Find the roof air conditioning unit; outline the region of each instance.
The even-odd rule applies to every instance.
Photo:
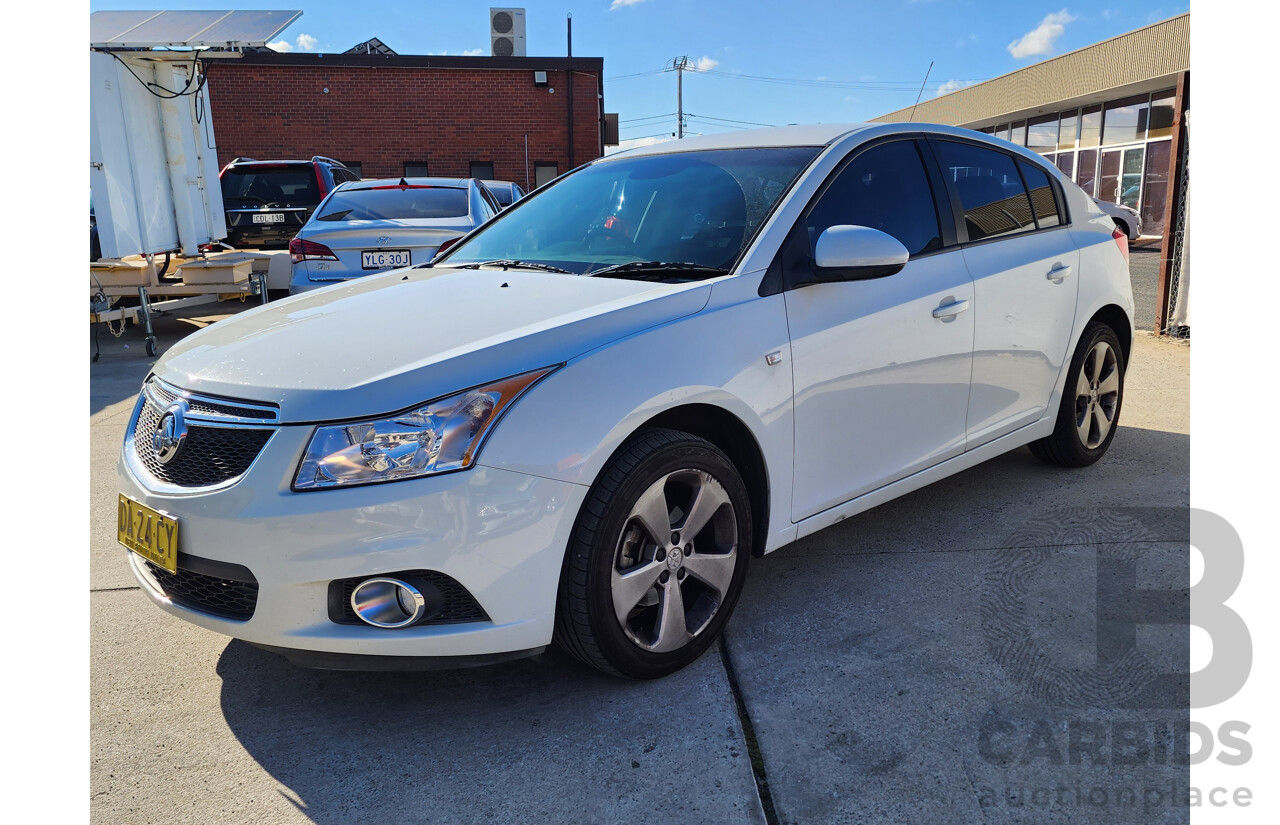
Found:
[[[491,55],[495,57],[526,57],[525,22],[525,8],[489,8],[490,21]]]

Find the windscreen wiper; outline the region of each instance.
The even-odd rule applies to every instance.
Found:
[[[628,263],[618,265],[587,273],[593,277],[627,278],[661,280],[666,277],[664,273],[676,272],[694,274],[707,278],[728,274],[729,269],[688,262],[633,261]]]
[[[482,267],[493,266],[505,269],[514,268],[520,268],[565,274],[575,274],[567,270],[547,264],[536,262],[530,262],[511,259],[498,259],[488,261],[465,264],[458,267],[464,269],[478,269]]]

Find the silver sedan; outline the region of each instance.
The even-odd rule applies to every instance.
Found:
[[[492,194],[476,179],[403,178],[366,180],[344,184],[329,194],[290,243],[292,272],[289,293],[296,294],[381,271],[407,267],[430,261],[441,247],[452,243],[492,217],[498,210]]]

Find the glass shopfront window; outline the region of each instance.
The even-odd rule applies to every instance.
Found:
[[[1026,146],[1026,121],[1013,122],[1010,138],[1011,142],[1019,146]]]
[[[1148,138],[1171,137],[1174,117],[1174,110],[1177,90],[1171,89],[1166,91],[1155,93],[1152,97],[1149,120]]]
[[[1094,149],[1078,151],[1076,178],[1076,182],[1090,197],[1096,195],[1096,177],[1098,157],[1098,151]]]
[[[1056,164],[1059,170],[1069,179],[1074,179],[1074,170],[1075,152],[1064,152],[1057,155],[1056,160]]]
[[[1062,150],[1075,149],[1079,124],[1078,110],[1072,110],[1061,113],[1059,131],[1058,148]]]
[[[1124,150],[1122,162],[1122,170],[1120,182],[1119,203],[1134,209],[1138,208],[1141,192],[1143,165],[1144,147],[1137,147]]]
[[[1170,162],[1171,140],[1151,142],[1147,145],[1143,186],[1143,196],[1141,212],[1143,234],[1163,234],[1165,228],[1164,221],[1164,214],[1168,196],[1168,177]]]
[[[1010,140],[1010,124],[1006,123],[996,127],[996,137],[1000,138],[1007,141]]]
[[[1146,137],[1146,130],[1149,111],[1149,98],[1146,94],[1106,104],[1104,113],[1102,141],[1104,145],[1113,145],[1143,141]]]
[[[1102,112],[1100,106],[1085,107],[1082,112],[1079,147],[1095,147],[1100,144],[1102,128]]]
[[[1054,152],[1058,147],[1058,130],[1059,120],[1056,113],[1050,115],[1029,119],[1028,124],[1026,147],[1040,153]]]

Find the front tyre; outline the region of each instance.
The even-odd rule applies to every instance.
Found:
[[[636,434],[623,445],[595,482],[579,515],[565,561],[558,598],[554,638],[557,644],[586,664],[612,674],[641,679],[665,676],[694,661],[714,642],[732,612],[745,581],[752,536],[749,497],[739,473],[722,451],[704,439],[673,430],[649,429]]]
[[[1071,362],[1054,432],[1049,436],[1029,445],[1035,455],[1046,462],[1071,467],[1083,467],[1096,462],[1107,450],[1116,433],[1122,403],[1125,366],[1123,350],[1113,329],[1101,322],[1092,322],[1085,330]]]

